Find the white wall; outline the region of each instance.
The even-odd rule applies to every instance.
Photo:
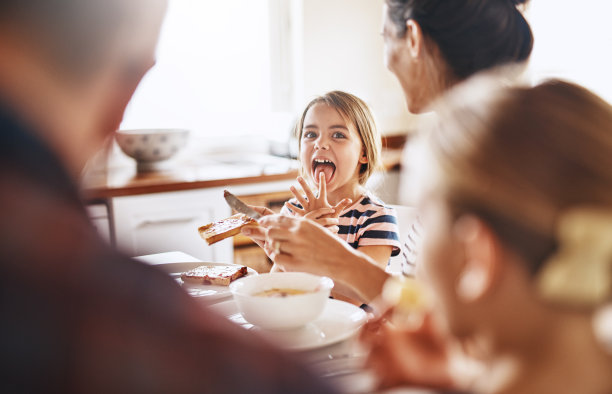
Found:
[[[590,89],[612,104],[612,28],[610,20],[612,13],[612,2],[608,0],[534,0],[529,3],[527,16],[531,24],[535,39],[533,52],[530,63],[530,70],[535,82],[550,77],[558,77],[574,81]]]
[[[385,68],[383,58],[382,19],[382,10],[383,0],[294,0],[294,15],[302,15],[294,27],[294,100],[298,113],[312,97],[334,89],[344,90],[357,95],[368,103],[375,114],[380,130],[387,135],[403,132],[411,128],[413,117],[408,113],[400,86],[393,75]]]

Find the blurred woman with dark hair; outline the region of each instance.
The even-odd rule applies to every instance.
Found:
[[[426,110],[433,100],[452,86],[478,72],[510,63],[522,63],[528,59],[533,46],[533,38],[530,27],[517,6],[526,3],[526,0],[473,0],[469,1],[425,0],[387,0],[385,6],[383,35],[385,42],[385,59],[387,67],[395,74],[403,89],[409,110],[414,113],[420,113]]]

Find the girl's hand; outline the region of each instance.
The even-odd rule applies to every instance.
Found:
[[[320,174],[318,195],[317,197],[302,176],[298,177],[297,180],[300,184],[305,194],[305,196],[300,193],[294,186],[290,186],[290,190],[302,207],[301,209],[287,202],[285,203],[285,207],[295,213],[296,216],[302,217],[306,217],[307,214],[312,213],[321,219],[321,216],[313,213],[324,208],[330,208],[334,210],[326,216],[328,217],[337,218],[342,211],[352,203],[351,199],[347,198],[343,199],[337,204],[332,206],[327,199],[325,173]]]
[[[387,322],[390,310],[382,316],[370,321],[365,324],[360,334],[361,341],[370,347],[367,365],[374,370],[378,379],[379,388],[383,389],[405,385],[418,386],[439,389],[457,389],[456,384],[451,377],[450,364],[450,343],[436,326],[431,314],[426,314],[422,322],[418,327],[404,328],[400,329]]]
[[[303,216],[305,219],[309,219],[326,228],[333,233],[337,234],[339,230],[338,223],[339,225],[339,220],[337,216],[334,216],[335,211],[334,208],[321,208],[316,210],[315,210],[308,213]]]

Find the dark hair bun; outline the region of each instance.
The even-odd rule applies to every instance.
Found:
[[[533,45],[533,36],[528,23],[518,7],[529,2],[527,0],[387,0],[388,16],[397,27],[399,34],[404,35],[406,31],[406,19],[412,19],[419,24],[424,34],[434,41],[456,78],[463,79],[479,71],[504,64],[525,61],[530,55]]]

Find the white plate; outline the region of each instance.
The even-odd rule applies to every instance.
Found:
[[[314,349],[337,343],[354,335],[366,320],[366,313],[361,308],[339,300],[329,299],[321,316],[314,321],[301,328],[290,330],[264,330],[247,323],[238,310],[235,302],[231,300],[212,305],[211,307],[232,321],[244,327],[255,331],[272,342],[288,350],[303,350]]]
[[[231,293],[228,286],[209,285],[185,283],[180,279],[180,275],[184,272],[200,266],[234,266],[238,267],[240,265],[222,263],[202,262],[175,262],[177,263],[157,264],[155,266],[163,270],[175,278],[180,285],[192,296],[197,297],[204,297],[208,300],[215,300],[227,297],[231,297]],[[256,271],[247,267],[247,276],[257,275]]]

